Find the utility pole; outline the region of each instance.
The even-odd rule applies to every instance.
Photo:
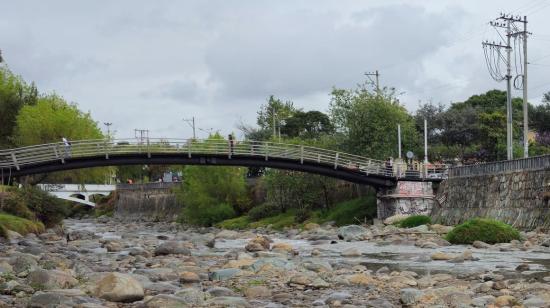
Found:
[[[428,120],[424,119],[424,163],[427,164],[428,162],[428,147],[427,138],[428,134],[427,129],[427,121]]]
[[[190,125],[192,127],[193,131],[193,139],[196,140],[196,133],[195,122],[195,118],[194,116],[190,119],[185,119],[184,117],[183,121],[187,122],[189,126]]]
[[[365,73],[365,77],[366,75],[372,83],[375,84],[376,88],[376,92],[378,95],[380,91],[379,78],[379,71],[377,70],[374,72],[369,72]],[[375,76],[375,81],[374,81],[369,77],[374,76]]]
[[[110,134],[110,126],[113,124],[110,122],[105,122],[103,123],[107,128],[107,139],[109,140],[111,139]]]
[[[402,158],[401,141],[401,128],[400,124],[397,125],[398,137],[398,158],[400,159]]]
[[[523,64],[520,60],[520,67],[523,66],[522,72],[518,70],[516,65],[516,79],[514,79],[514,86],[517,90],[523,88],[523,123],[524,157],[528,157],[528,113],[527,90],[527,37],[530,33],[527,32],[527,17],[514,16],[510,14],[501,14],[495,21],[491,21],[490,25],[496,28],[504,28],[506,31],[506,44],[484,41],[482,45],[484,49],[487,66],[491,77],[496,81],[501,81],[506,79],[507,83],[507,160],[513,159],[513,134],[512,127],[513,123],[512,94],[512,78],[511,65],[512,59],[511,55],[512,51],[511,40],[512,36],[516,41],[519,36],[523,36]],[[506,67],[506,75],[502,75],[500,65],[504,60]],[[515,81],[518,77],[522,77],[522,83],[521,87],[516,86]],[[516,22],[524,23],[523,32],[515,25]],[[506,58],[501,54],[501,49],[506,49]],[[519,55],[515,52],[516,60]],[[522,54],[519,54],[520,59]]]

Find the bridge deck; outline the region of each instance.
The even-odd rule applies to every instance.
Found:
[[[0,151],[0,167],[3,179],[8,177],[56,171],[99,166],[134,164],[196,164],[219,165],[262,166],[310,172],[377,186],[392,186],[397,179],[406,178],[412,180],[438,181],[446,176],[446,168],[442,166],[430,166],[420,165],[418,170],[405,172],[406,166],[395,166],[387,168],[385,162],[356,155],[304,145],[251,141],[236,141],[231,143],[224,140],[151,139],[121,139],[117,140],[91,140],[73,141],[71,146],[66,146],[62,143],[45,144]]]

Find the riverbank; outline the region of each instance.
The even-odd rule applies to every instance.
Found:
[[[414,307],[482,307],[492,303],[504,306],[544,307],[550,300],[550,236],[545,233],[522,233],[525,240],[493,245],[449,245],[437,232],[444,232],[445,228],[429,230],[426,226],[403,230],[394,226],[373,226],[366,228],[356,226],[336,227],[312,224],[305,225],[303,230],[293,229],[282,231],[259,229],[244,231],[221,230],[216,228],[186,228],[176,223],[122,223],[112,218],[102,217],[98,219],[64,220],[65,230],[62,235],[50,230],[38,236],[31,234],[0,244],[0,307],[56,307],[60,306],[101,307],[287,307],[400,307],[405,304]]]

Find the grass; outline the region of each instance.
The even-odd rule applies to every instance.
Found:
[[[287,212],[279,214],[275,216],[263,218],[258,221],[250,223],[248,227],[254,228],[268,227],[270,224],[273,229],[280,230],[286,227],[290,227],[296,225],[295,218],[295,210],[288,210]]]
[[[512,240],[520,240],[520,235],[519,231],[509,225],[499,221],[490,219],[475,218],[453,228],[453,230],[446,235],[446,240],[454,244],[470,244],[477,240],[480,241],[491,244],[500,243],[506,243]]]
[[[5,230],[8,230],[14,231],[22,235],[25,235],[29,233],[39,233],[44,232],[45,228],[43,224],[37,221],[33,221],[23,218],[3,213],[0,213],[0,227],[4,230],[1,235],[7,235]]]
[[[225,220],[215,225],[217,226],[217,227],[225,229],[229,229],[233,230],[237,229],[240,230],[248,228],[249,225],[251,221],[249,217],[245,215],[246,216],[242,216],[230,219]]]
[[[415,215],[406,218],[396,223],[399,227],[405,228],[409,228],[418,227],[416,226],[431,224],[431,218],[427,216],[423,215]]]

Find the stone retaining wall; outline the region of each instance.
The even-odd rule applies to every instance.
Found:
[[[117,198],[115,205],[114,217],[125,220],[156,221],[175,221],[182,209],[182,205],[177,202],[175,194],[172,193],[172,187],[169,185],[150,187],[146,185],[138,185],[128,188],[117,189]]]
[[[449,225],[454,225],[476,217],[485,217],[497,219],[522,229],[533,229],[537,227],[550,227],[550,170],[534,170],[503,173],[496,175],[485,175],[451,178],[441,183],[436,196],[436,201],[432,211],[433,220]]]

